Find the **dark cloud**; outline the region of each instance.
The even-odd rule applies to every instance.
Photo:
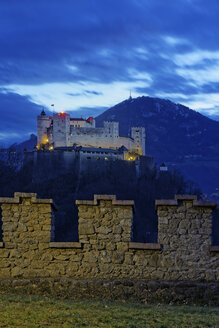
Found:
[[[108,107],[100,107],[96,106],[98,107],[82,107],[77,110],[69,111],[71,117],[80,117],[87,118],[91,116],[91,117],[95,117],[99,115],[104,111],[108,109]]]
[[[89,95],[102,95],[103,93],[91,90],[85,90],[85,93]]]
[[[73,97],[75,97],[83,95],[83,93],[66,93],[66,95]]]
[[[84,92],[80,93],[66,93],[66,95],[73,97],[82,96],[97,95],[102,95],[103,93],[92,90],[85,90]]]
[[[219,82],[215,82],[215,83],[204,84],[201,88],[201,92],[204,93],[219,93]]]
[[[32,133],[36,133],[36,116],[40,114],[42,107],[35,104],[30,101],[28,97],[23,97],[16,94],[11,93],[5,94],[0,92],[0,111],[1,115],[0,126],[0,144],[3,143],[8,145],[14,142],[20,141],[27,137]]]
[[[158,73],[157,72],[156,77],[152,83],[149,87],[143,87],[135,88],[135,91],[141,94],[148,94],[148,95],[156,97],[156,94],[160,93],[159,92],[159,91],[163,93],[181,94],[185,94],[188,96],[187,97],[191,95],[199,94],[202,89],[199,87],[188,85],[187,81],[182,77],[174,75],[173,76],[170,72],[166,72],[165,74]]]
[[[168,0],[142,1],[125,0],[115,1],[111,0],[59,1],[39,0],[35,2],[22,0],[18,1],[13,0],[7,1],[3,0],[0,4],[0,43],[1,49],[0,58],[1,62],[0,69],[1,84],[18,83],[23,84],[87,80],[107,82],[119,79],[122,80],[128,78],[127,67],[134,67],[142,70],[145,66],[151,65],[157,71],[162,69],[164,62],[159,54],[163,51],[171,55],[171,48],[162,40],[162,36],[167,35],[191,41],[190,47],[202,47],[214,50],[217,46],[216,41],[219,33],[218,24],[218,18],[219,8],[218,1],[212,0],[207,3],[203,1]],[[135,53],[136,47],[144,47],[149,50],[148,59],[140,62]],[[175,50],[183,52],[188,51],[188,45],[176,45]],[[80,69],[77,71],[71,71],[67,65],[74,65]],[[156,56],[156,68],[153,63]]]
[[[110,83],[115,81],[132,82],[138,79],[130,70],[147,73],[151,76],[151,85],[146,88],[136,88],[137,92],[155,96],[160,93],[171,93],[186,94],[189,98],[200,93],[218,93],[218,83],[207,83],[201,86],[191,85],[188,80],[177,73],[177,66],[173,56],[177,54],[183,54],[201,49],[208,51],[218,51],[219,27],[219,5],[218,0],[207,1],[203,0],[155,0],[151,1],[141,0],[86,0],[80,1],[40,0],[36,1],[24,0],[0,0],[0,87],[6,87],[11,84],[34,85],[49,83],[87,82]],[[8,94],[0,93],[0,107],[4,120],[0,122],[1,131],[15,131],[19,134],[35,131],[35,121],[36,113],[41,107],[32,103],[28,97],[22,97],[12,93]],[[203,62],[190,67],[195,70],[215,64],[211,59],[206,58]],[[82,95],[101,95],[101,92],[87,90]],[[73,97],[81,95],[73,90],[69,95]],[[87,108],[87,112],[92,113],[94,109]],[[176,101],[184,101],[179,96]],[[5,107],[9,111],[6,116]]]
[[[37,130],[37,115],[39,115],[44,107],[35,104],[27,97],[12,93],[4,93],[4,90],[0,89],[0,111],[1,115],[0,124],[0,147],[4,146],[8,146],[15,142],[19,142],[29,138],[30,133],[34,133],[36,136]],[[75,111],[70,109],[68,112],[73,117],[82,117],[96,116],[103,112],[103,111],[107,109],[106,107],[97,107],[93,108],[83,107]],[[46,114],[52,116],[53,114],[49,108],[44,108]]]

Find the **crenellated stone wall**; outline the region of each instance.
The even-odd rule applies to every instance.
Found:
[[[162,246],[163,250],[161,258],[161,267],[166,268],[164,275],[164,279],[179,280],[202,281],[219,281],[219,259],[218,254],[219,248],[211,246],[212,242],[211,238],[212,232],[212,211],[216,206],[216,202],[197,201],[196,196],[186,195],[176,195],[174,200],[157,200],[156,205],[158,216],[158,241]]]
[[[53,242],[54,228],[53,220],[55,208],[52,199],[37,199],[36,194],[26,193],[15,193],[14,198],[0,198],[0,202],[2,210],[2,223],[3,239],[0,245],[0,278],[52,278],[95,279],[138,279],[188,281],[219,281],[219,250],[217,246],[211,247],[211,225],[212,211],[217,205],[213,202],[207,202],[197,201],[196,196],[175,196],[175,200],[159,200],[155,202],[158,214],[158,244],[144,244],[131,241],[131,235],[134,206],[134,202],[129,200],[116,200],[115,195],[95,195],[93,201],[76,201],[79,213],[79,242],[65,243]]]

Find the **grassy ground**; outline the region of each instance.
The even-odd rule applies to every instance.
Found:
[[[32,328],[39,327],[64,327],[68,328],[73,327],[90,327],[94,328],[98,327],[117,328],[121,327],[126,328],[185,328],[183,327],[194,328],[219,327],[219,309],[206,307],[151,305],[147,305],[113,302],[87,301],[62,300],[50,297],[45,297],[9,294],[0,294],[0,327],[28,327]]]

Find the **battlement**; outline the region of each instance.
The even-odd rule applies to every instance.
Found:
[[[130,200],[117,200],[115,195],[94,195],[94,200],[76,200],[79,216],[78,226],[79,232],[79,241],[67,243],[54,243],[54,212],[56,208],[51,199],[38,199],[34,193],[15,193],[14,198],[0,198],[2,213],[2,229],[3,237],[0,247],[0,278],[64,278],[85,279],[89,278],[108,279],[141,279],[186,281],[219,281],[218,267],[219,263],[219,248],[211,245],[211,230],[212,210],[216,207],[216,203],[199,201],[193,196],[178,195],[174,200],[156,200],[156,205],[158,216],[158,242],[153,244],[137,243],[132,240],[132,228],[134,208],[134,202]]]

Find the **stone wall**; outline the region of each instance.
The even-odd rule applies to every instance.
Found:
[[[218,254],[219,248],[211,246],[212,242],[211,238],[212,234],[212,211],[216,206],[216,202],[211,202],[197,201],[195,196],[176,195],[174,200],[157,200],[156,205],[158,216],[158,241],[162,246],[163,250],[161,258],[161,268],[164,267],[164,278],[174,280],[210,281],[219,281],[219,259]]]
[[[219,255],[217,246],[211,247],[211,223],[212,211],[215,207],[216,203],[197,201],[194,196],[176,196],[174,200],[163,200],[155,201],[158,213],[158,244],[146,244],[131,242],[131,234],[134,206],[134,201],[116,200],[115,195],[95,195],[93,201],[76,201],[79,212],[79,242],[67,243],[61,243],[53,242],[54,227],[53,218],[55,207],[51,199],[37,199],[36,194],[26,193],[15,193],[14,198],[0,198],[0,202],[2,210],[2,223],[3,239],[0,245],[0,278],[40,278],[107,279],[138,279],[188,281],[219,281]]]
[[[109,148],[113,149],[117,149],[121,147],[121,146],[125,146],[128,150],[130,150],[134,148],[135,144],[132,138],[126,137],[121,137],[113,134],[110,134],[109,129],[103,128],[87,128],[79,127],[75,128],[72,127],[68,146],[72,146],[75,144],[78,146],[87,147],[100,148],[99,147],[108,149]],[[139,147],[140,151],[139,153],[142,154],[142,147]]]

